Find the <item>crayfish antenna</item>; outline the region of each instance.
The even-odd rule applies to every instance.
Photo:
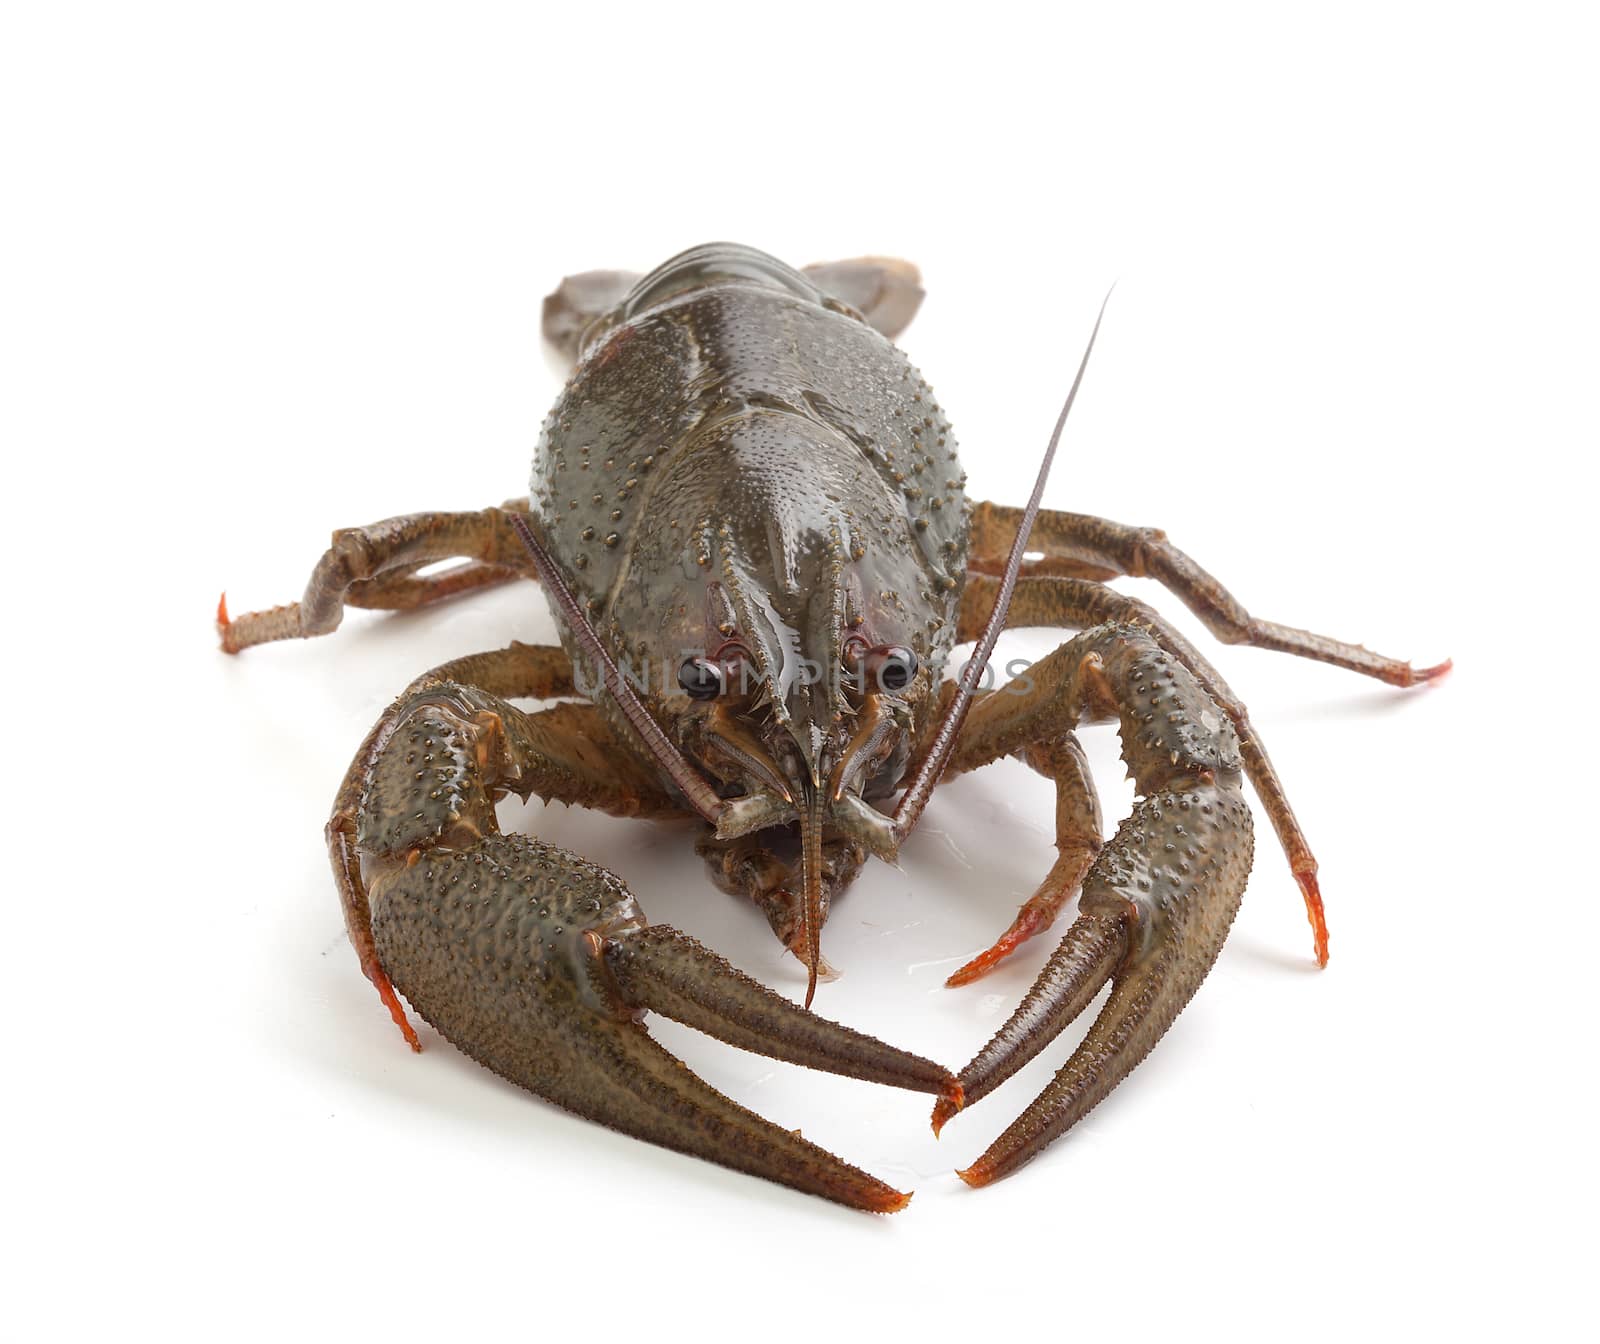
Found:
[[[802,859],[801,935],[808,975],[804,1007],[809,1009],[814,999],[819,975],[820,953],[823,805],[825,793],[814,786],[808,786],[800,816]]]
[[[1071,386],[1061,408],[1009,554],[992,610],[959,679],[956,691],[917,772],[901,798],[892,821],[897,841],[904,839],[916,825],[955,748],[962,727],[1006,619],[1026,553],[1027,542],[1040,509],[1042,497],[1060,439],[1088,365],[1114,285],[1103,300]]]

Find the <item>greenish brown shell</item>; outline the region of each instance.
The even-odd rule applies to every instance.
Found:
[[[669,721],[688,707],[669,676],[684,656],[734,629],[776,689],[779,714],[821,722],[844,708],[836,685],[823,685],[813,705],[791,692],[793,658],[835,666],[841,629],[860,622],[882,643],[903,643],[917,652],[923,670],[914,702],[936,684],[954,641],[970,513],[954,435],[927,382],[891,342],[788,266],[748,249],[717,243],[676,258],[640,282],[622,304],[585,333],[579,365],[544,425],[531,479],[532,512],[569,583],[619,663],[649,672],[646,699],[657,717]]]

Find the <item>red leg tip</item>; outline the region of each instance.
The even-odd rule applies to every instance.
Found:
[[[986,1162],[984,1158],[979,1158],[973,1165],[965,1169],[958,1169],[955,1174],[971,1188],[981,1188],[992,1182],[995,1175],[992,1165]]]
[[[1315,870],[1294,874],[1301,889],[1309,921],[1313,929],[1316,960],[1319,967],[1325,968],[1329,958],[1329,933],[1325,917],[1325,911]]]
[[[964,1090],[960,1084],[956,1082],[952,1091],[936,1103],[931,1116],[931,1126],[936,1139],[940,1134],[944,1125],[963,1108],[965,1103]]]
[[[992,946],[954,972],[945,982],[947,987],[959,987],[972,983],[986,975],[1033,937],[1047,927],[1054,915],[1047,917],[1030,906],[1024,906],[1011,926]]]
[[[996,967],[1007,953],[997,944],[965,964],[947,978],[945,985],[952,988],[965,986],[983,977]]]
[[[380,996],[413,1052],[420,1053],[422,1048],[417,1033],[409,1022],[397,994],[385,975],[381,980],[373,980]]]
[[[1435,684],[1443,680],[1453,669],[1453,659],[1447,659],[1441,663],[1431,667],[1417,670],[1414,674],[1417,682],[1425,684]]]
[[[219,597],[215,615],[215,625],[224,653],[237,653],[238,649],[231,638],[231,629],[232,623],[226,603],[226,595],[225,590]]]

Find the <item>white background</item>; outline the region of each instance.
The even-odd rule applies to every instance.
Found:
[[[0,38],[3,403],[10,550],[5,1001],[9,1004],[3,1315],[16,1339],[157,1331],[164,1337],[496,1337],[682,1329],[713,1338],[970,1335],[1340,1337],[1363,1332],[1572,1336],[1592,1252],[1593,654],[1591,585],[1597,288],[1592,38],[1577,6],[927,7],[453,6],[8,6]],[[335,785],[369,722],[412,675],[448,657],[555,630],[532,585],[400,619],[355,612],[334,638],[222,657],[209,623],[221,587],[238,611],[294,598],[332,529],[418,508],[472,508],[523,491],[536,428],[559,383],[536,335],[540,299],[568,270],[639,268],[718,236],[754,243],[796,263],[878,252],[916,260],[929,298],[903,342],[957,424],[975,494],[1020,503],[1103,289],[1121,279],[1046,502],[1165,528],[1260,614],[1458,669],[1442,687],[1409,694],[1280,655],[1202,644],[1248,701],[1322,862],[1334,961],[1316,974],[1296,889],[1263,821],[1255,875],[1220,965],[1153,1057],[1069,1137],[1015,1178],[975,1193],[954,1179],[1065,1058],[1069,1040],[933,1140],[924,1099],[743,1056],[667,1023],[659,1034],[729,1094],[918,1195],[892,1220],[856,1214],[602,1131],[500,1083],[431,1034],[409,1055],[346,947],[319,835]],[[821,991],[819,1010],[958,1067],[1003,1019],[1048,951],[1044,940],[980,987],[946,992],[941,978],[1001,929],[1051,860],[1050,787],[1009,763],[940,793],[898,872],[875,864],[834,914],[824,946],[845,977]],[[615,867],[654,919],[679,924],[789,995],[803,985],[756,913],[711,888],[682,831],[533,806],[502,817]],[[1111,818],[1128,805],[1112,736],[1088,736]],[[1126,584],[1201,634],[1173,598]]]

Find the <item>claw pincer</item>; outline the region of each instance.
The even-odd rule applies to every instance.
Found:
[[[434,681],[396,703],[383,744],[361,774],[357,832],[372,945],[382,971],[418,1013],[460,1049],[500,1075],[576,1113],[643,1139],[863,1209],[890,1213],[908,1197],[717,1093],[652,1039],[641,1021],[651,1008],[734,1045],[799,1064],[959,1101],[960,1088],[942,1067],[810,1013],[758,984],[690,938],[666,926],[650,926],[624,883],[608,870],[534,838],[499,833],[492,808],[495,795],[553,787],[530,716],[477,688]]]
[[[1109,978],[1112,992],[1088,1034],[1042,1094],[961,1177],[972,1185],[984,1185],[1024,1165],[1102,1100],[1153,1048],[1211,970],[1237,911],[1253,857],[1253,823],[1241,790],[1241,760],[1234,731],[1190,674],[1141,630],[1107,625],[1084,633],[1030,670],[1037,686],[1031,695],[990,697],[974,712],[1001,741],[1031,725],[1072,728],[1079,720],[1112,717],[1119,723],[1124,757],[1141,798],[1093,862],[1083,883],[1077,919],[1015,1013],[958,1076],[968,1103],[978,1101],[1028,1062],[1086,1009]],[[955,1111],[942,1101],[932,1115],[936,1133]]]
[[[891,1213],[908,1197],[721,1095],[655,1042],[640,1020],[650,1007],[741,1047],[791,1061],[937,1095],[954,1095],[953,1079],[940,1067],[805,1012],[737,972],[727,963],[672,928],[646,925],[633,897],[616,877],[528,837],[493,835],[469,851],[426,852],[377,879],[371,891],[374,935],[385,969],[418,1013],[458,1047],[498,1074],[580,1115],[643,1139],[863,1209]]]

